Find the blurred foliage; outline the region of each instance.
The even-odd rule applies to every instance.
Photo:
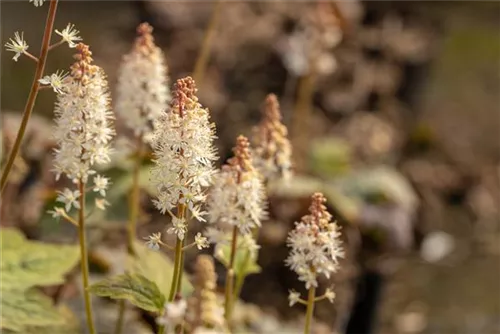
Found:
[[[262,268],[257,264],[257,252],[254,252],[253,257],[249,252],[247,248],[243,244],[243,242],[240,237],[237,243],[233,269],[237,277],[238,276],[242,275],[245,277],[251,274],[260,273]],[[215,257],[227,268],[229,268],[231,252],[231,245],[225,244],[220,246],[220,251],[216,252]]]
[[[3,228],[0,232],[2,256],[0,262],[1,276],[1,315],[0,328],[5,329],[7,333],[63,333],[74,332],[77,325],[71,313],[63,308],[56,308],[50,298],[33,288],[35,286],[44,286],[64,283],[64,275],[75,266],[79,259],[78,247],[66,245],[54,245],[26,240],[22,234],[16,230]]]
[[[19,289],[27,289],[34,286],[42,286],[60,284],[65,281],[64,275],[75,266],[79,259],[79,251],[77,246],[69,245],[55,245],[39,242],[34,242],[24,239],[20,233],[13,229],[1,229],[1,235],[2,243],[1,247],[2,255],[0,262],[1,271],[0,275],[2,283],[2,290]]]
[[[315,174],[325,177],[330,177],[343,174],[349,171],[351,167],[351,158],[352,150],[348,143],[340,138],[331,137],[313,142],[310,149],[309,166],[311,171]]]

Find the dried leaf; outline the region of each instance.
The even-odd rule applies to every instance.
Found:
[[[93,285],[89,288],[90,292],[103,297],[109,297],[112,299],[125,299],[129,301],[134,305],[144,310],[157,313],[160,313],[163,309],[166,299],[165,295],[161,292],[156,283],[141,275],[137,274],[124,274],[106,279]]]
[[[79,251],[77,246],[69,245],[55,245],[25,240],[20,233],[10,229],[1,229],[0,234],[2,241],[0,248],[2,255],[0,261],[0,279],[2,283],[2,290],[21,290],[36,286],[52,285],[59,284],[64,282],[64,275],[75,266],[79,259]]]

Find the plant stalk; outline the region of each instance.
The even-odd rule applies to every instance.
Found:
[[[137,138],[137,146],[134,164],[133,175],[133,180],[129,205],[129,219],[127,227],[127,251],[131,256],[135,256],[136,254],[134,247],[134,242],[136,238],[137,223],[140,210],[140,187],[139,180],[143,145],[142,144],[142,135]],[[120,300],[118,306],[118,314],[115,326],[114,334],[121,334],[123,330],[123,325],[125,316],[126,304],[126,300]]]
[[[178,277],[176,287],[177,287],[176,290],[177,293],[180,293],[182,288],[182,278],[184,270],[185,251],[184,249],[185,239],[183,239],[182,242],[181,247],[182,245],[180,259],[180,264],[179,266],[180,270],[178,274]]]
[[[305,326],[304,330],[304,334],[309,334],[310,332],[311,325],[313,316],[315,299],[315,287],[310,287],[308,293],[307,307],[306,314]]]
[[[225,296],[225,317],[228,324],[230,323],[231,316],[233,304],[233,300],[234,278],[234,265],[236,253],[238,232],[238,228],[235,226],[233,229],[231,247],[229,267],[227,269],[226,279]]]
[[[165,330],[165,325],[158,325],[158,327],[157,334],[164,334]]]
[[[40,54],[32,84],[26,104],[24,109],[20,127],[17,133],[13,147],[9,155],[0,180],[0,193],[3,193],[6,184],[15,159],[19,152],[20,147],[27,128],[28,122],[32,113],[40,85],[38,80],[42,78],[44,71],[54,24],[58,1],[59,0],[51,0],[49,6],[42,43]]]
[[[193,73],[193,78],[199,87],[200,86],[208,63],[210,52],[210,46],[213,39],[220,15],[220,10],[222,6],[222,0],[217,0],[214,7],[209,24],[206,29],[202,44],[201,49],[196,61],[195,66]]]
[[[139,183],[141,162],[142,147],[143,149],[142,141],[142,137],[137,137],[137,147],[133,172],[133,180],[129,205],[130,205],[129,217],[128,230],[128,248],[129,254],[134,255],[135,253],[133,247],[134,243],[137,238],[136,234],[137,226],[138,219],[140,210],[140,185]]]
[[[88,254],[86,242],[85,219],[85,191],[84,184],[80,178],[79,185],[80,196],[79,199],[80,208],[79,213],[79,238],[81,257],[81,271],[83,286],[83,291],[87,323],[90,334],[96,334],[93,318],[91,301],[90,292],[88,291],[89,283],[89,275]]]
[[[183,262],[183,254],[184,250],[182,249],[185,242],[177,237],[175,249],[175,256],[174,269],[168,301],[171,302],[173,301],[178,290],[178,285],[179,281],[182,276],[183,266],[182,268]],[[178,219],[184,219],[185,215],[186,206],[182,204],[178,204],[177,211],[178,209]]]
[[[175,251],[175,255],[174,270],[171,285],[170,291],[168,299],[168,302],[172,302],[174,300],[177,290],[177,286],[179,273],[181,261],[182,253],[182,246],[183,242],[178,237],[176,241]]]
[[[118,303],[118,315],[117,320],[115,326],[114,334],[121,334],[123,330],[124,318],[125,313],[125,309],[126,303],[125,305],[125,300],[119,300]]]

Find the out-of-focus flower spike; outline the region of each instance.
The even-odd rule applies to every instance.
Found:
[[[261,123],[254,130],[254,135],[252,139],[252,143],[254,147],[254,159],[256,167],[266,180],[281,178],[287,179],[290,175],[291,171],[291,156],[292,150],[290,142],[288,138],[288,131],[286,127],[283,123],[278,100],[275,94],[269,94],[265,100],[263,110],[263,117]]]
[[[117,97],[115,101],[115,108],[118,115],[133,132],[145,142],[151,139],[154,123],[168,107],[168,103],[171,98],[169,87],[168,70],[164,55],[160,48],[156,46],[152,35],[153,29],[148,23],[141,23],[137,29],[137,36],[131,52],[124,56],[118,74],[117,93]]]

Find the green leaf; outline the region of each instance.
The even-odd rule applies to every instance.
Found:
[[[104,280],[93,285],[89,288],[89,291],[99,296],[105,297],[109,297],[113,299],[125,299],[129,301],[134,305],[144,310],[157,313],[160,313],[163,309],[166,300],[165,296],[154,282],[143,276],[138,274],[124,274],[109,278]]]
[[[241,247],[238,242],[234,263],[234,269],[236,276],[241,275],[248,276],[248,275],[261,272],[261,267],[257,263],[257,252],[250,253],[246,248]],[[231,248],[229,244],[219,245],[221,251],[216,253],[216,257],[226,268],[229,266],[230,258],[230,254]]]
[[[23,244],[26,240],[26,239],[22,233],[17,230],[13,228],[2,228],[0,231],[1,249],[2,251],[10,249],[18,249],[22,243]]]
[[[142,243],[136,241],[134,244],[134,251],[136,252],[136,256],[129,256],[129,267],[131,273],[140,274],[156,283],[162,293],[167,296],[169,295],[174,267],[174,264],[166,255],[159,251],[155,251],[148,248]],[[193,287],[187,278],[185,272],[182,276],[182,286],[181,293],[185,296],[191,295]]]
[[[65,318],[52,304],[51,299],[36,290],[32,289],[26,291],[18,290],[6,290],[2,288],[2,297],[0,300],[1,309],[0,322],[0,328],[10,330],[16,332],[26,333],[26,328],[30,326],[44,327],[47,326],[60,326],[65,324]]]
[[[64,275],[75,266],[79,259],[79,250],[77,246],[69,245],[57,245],[21,240],[19,233],[8,229],[0,229],[0,234],[2,242],[0,249],[2,255],[0,259],[0,279],[2,283],[1,290],[21,290],[36,286],[40,286],[60,284],[64,282]]]
[[[310,150],[309,162],[311,171],[316,174],[321,176],[328,177],[328,178],[343,174],[350,170],[352,150],[348,143],[343,139],[332,137],[330,137],[314,141]]]

